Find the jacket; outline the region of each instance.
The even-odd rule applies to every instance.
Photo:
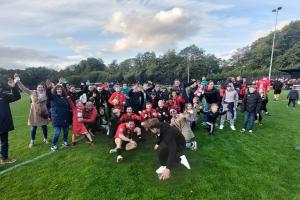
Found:
[[[51,118],[53,126],[69,126],[70,122],[70,107],[67,98],[63,96],[55,94],[50,93],[52,92],[47,92],[48,98],[50,101],[51,108],[50,109],[51,114]]]
[[[259,113],[261,107],[262,101],[261,97],[260,96],[256,90],[255,92],[251,93],[247,93],[244,98],[243,101],[243,111],[246,111],[252,113]]]
[[[287,98],[293,100],[298,100],[299,98],[299,94],[297,90],[291,90],[288,94]]]
[[[157,144],[160,145],[159,148],[160,151],[162,147],[167,148],[168,152],[167,165],[166,167],[170,170],[173,164],[173,163],[177,161],[178,160],[178,156],[177,154],[185,148],[185,139],[178,129],[178,128],[171,126],[167,123],[161,123],[160,126],[160,134],[157,135]]]
[[[0,134],[8,132],[14,130],[14,128],[13,121],[9,104],[10,103],[18,100],[21,99],[21,96],[17,88],[15,87],[11,89],[11,94],[0,92],[0,111],[1,109],[0,116]]]

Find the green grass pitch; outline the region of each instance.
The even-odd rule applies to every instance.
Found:
[[[81,200],[102,199],[106,200],[113,199],[172,199],[277,199],[300,199],[300,152],[295,150],[295,146],[300,145],[300,106],[295,110],[286,107],[286,92],[284,92],[279,102],[272,102],[273,94],[269,95],[270,101],[268,107],[272,116],[264,116],[263,125],[258,128],[257,124],[252,135],[240,133],[243,115],[239,112],[236,132],[231,131],[227,123],[223,131],[217,130],[216,135],[212,137],[208,136],[205,129],[199,126],[195,133],[198,144],[198,151],[185,151],[192,168],[188,170],[178,164],[171,172],[171,179],[163,182],[159,181],[155,171],[159,166],[157,154],[153,149],[153,142],[150,137],[134,151],[124,153],[124,162],[117,164],[115,156],[108,153],[113,146],[111,141],[103,135],[95,137],[95,146],[90,146],[82,139],[75,148],[65,148],[28,164],[14,169],[0,176],[0,200],[7,200],[36,199],[40,200],[55,199],[72,199]],[[50,151],[50,146],[43,143],[40,128],[38,131],[35,145],[32,149],[28,148],[30,137],[27,122],[29,107],[29,96],[23,95],[21,100],[11,105],[14,118],[15,130],[9,135],[10,147],[10,156],[18,161],[13,165],[0,166],[0,172],[18,164],[35,158]],[[52,139],[53,128],[49,127],[49,139]]]

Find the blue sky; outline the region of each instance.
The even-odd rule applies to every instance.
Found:
[[[222,58],[228,58],[237,49],[249,44],[258,38],[270,33],[274,27],[275,14],[270,11],[279,6],[283,7],[279,14],[278,27],[281,28],[291,21],[300,19],[300,2],[295,0],[284,1],[234,0],[222,1],[216,0],[210,1],[188,0],[162,0],[158,1],[150,0],[112,0],[108,1],[100,0],[66,0],[62,1],[46,0],[20,0],[14,1],[0,0],[0,67],[9,68],[24,68],[30,66],[46,66],[56,68],[63,68],[69,65],[77,63],[82,59],[89,57],[102,58],[107,64],[116,58],[120,63],[123,59],[134,57],[138,52],[155,51],[159,55],[170,49],[179,50],[193,43],[202,48],[208,53],[213,53]]]

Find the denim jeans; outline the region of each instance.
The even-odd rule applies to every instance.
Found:
[[[2,158],[3,160],[8,159],[8,132],[4,132],[6,133],[0,133],[1,147],[1,152]]]
[[[210,110],[211,104],[210,104],[206,102],[204,108],[204,112],[209,112]],[[204,120],[205,124],[208,120],[208,118],[206,114],[204,114],[203,122]]]
[[[57,145],[57,143],[61,130],[63,130],[63,142],[67,142],[68,140],[68,126],[55,126],[54,129],[54,133],[52,142],[52,146]]]
[[[254,126],[255,117],[255,113],[253,112],[250,113],[250,112],[245,111],[244,116],[243,128],[246,129],[247,129],[248,120],[250,120],[250,129],[248,130],[253,130]]]
[[[38,126],[32,126],[30,131],[31,133],[31,140],[35,140],[36,133],[37,127]],[[47,139],[47,131],[48,133],[47,125],[42,125],[44,126],[41,126],[44,138],[45,139]]]

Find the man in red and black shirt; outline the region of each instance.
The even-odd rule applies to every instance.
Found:
[[[121,155],[122,147],[124,147],[126,151],[128,151],[137,148],[137,142],[134,140],[135,136],[139,136],[138,137],[142,134],[141,133],[140,129],[137,129],[133,120],[129,120],[127,123],[123,123],[119,125],[114,138],[116,146],[115,148],[110,150],[110,153],[117,153],[117,162],[119,162],[123,160],[123,156]]]
[[[156,110],[152,108],[152,104],[149,102],[147,102],[146,105],[146,109],[141,112],[140,113],[141,117],[141,121],[145,121],[145,120],[153,118],[157,118],[157,112]]]
[[[123,114],[120,119],[119,118],[120,123],[125,123],[132,120],[136,123],[136,126],[141,119],[142,118],[138,115],[134,113],[133,112],[132,106],[131,108],[130,106],[126,108],[126,113]]]

